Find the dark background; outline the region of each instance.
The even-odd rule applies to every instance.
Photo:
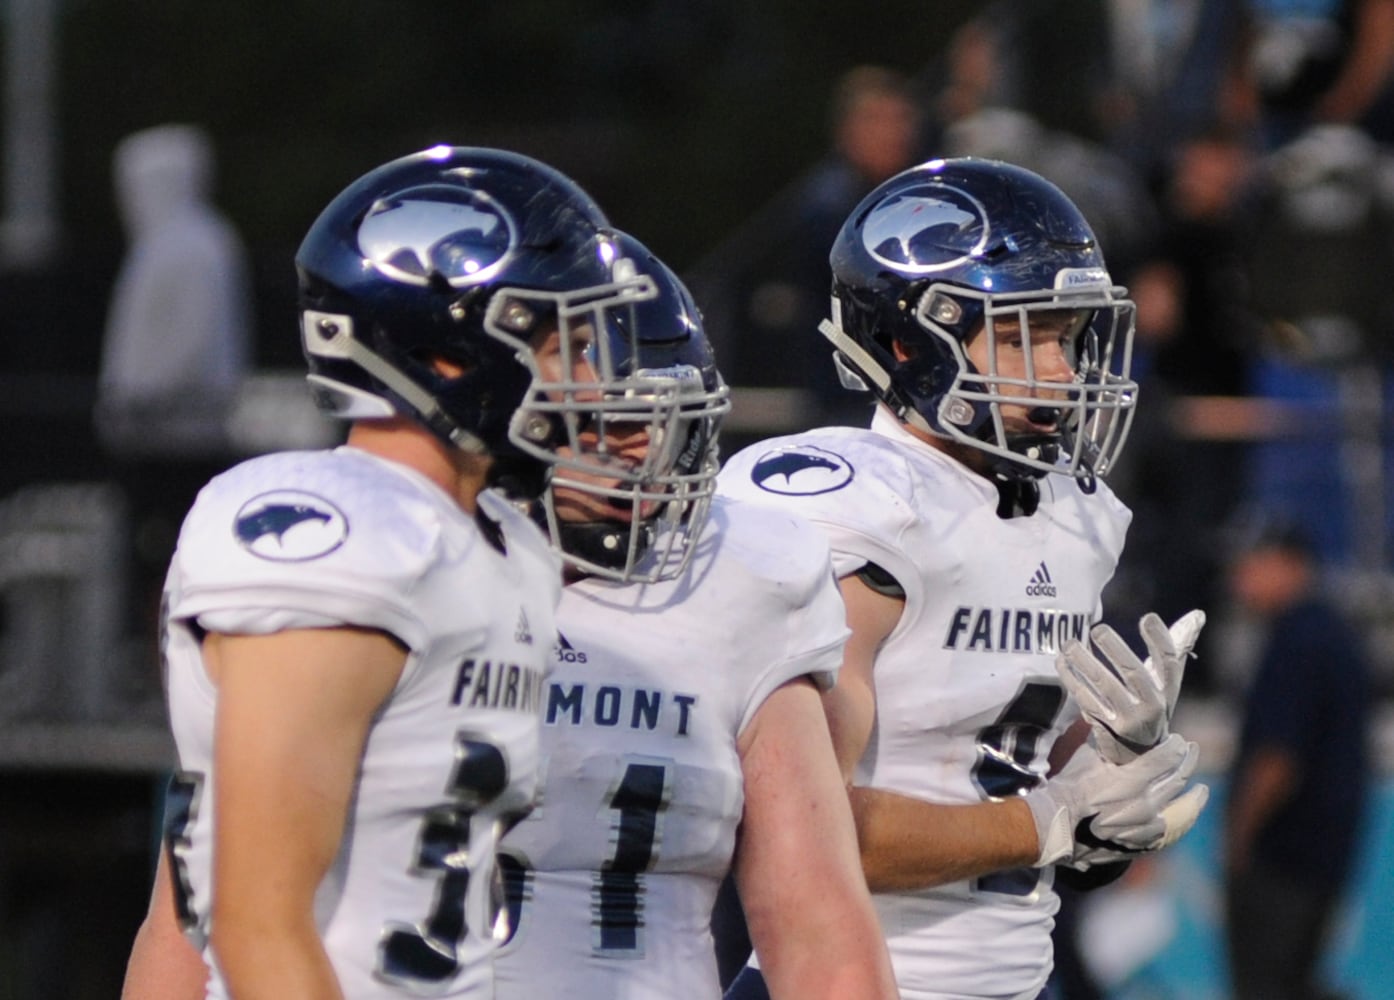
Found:
[[[538,157],[569,173],[594,195],[617,225],[637,234],[681,273],[700,261],[828,150],[828,101],[834,79],[853,65],[872,61],[918,77],[931,77],[946,40],[981,5],[962,1],[883,0],[870,4],[810,4],[793,0],[523,0],[504,3],[426,3],[419,0],[293,0],[204,5],[179,0],[57,0],[56,123],[59,244],[50,265],[0,269],[0,405],[11,432],[0,475],[3,490],[37,478],[82,476],[93,468],[86,380],[95,374],[108,295],[125,243],[113,197],[110,159],[117,142],[132,131],[167,122],[198,123],[211,133],[218,157],[215,199],[248,243],[255,279],[258,366],[283,369],[301,364],[295,327],[293,253],[318,210],[347,183],[383,161],[439,143],[500,146]]]
[[[121,241],[109,194],[109,154],[121,135],[165,121],[199,121],[210,129],[222,155],[221,202],[255,248],[269,254],[291,251],[320,206],[351,179],[381,161],[437,143],[499,145],[541,157],[579,179],[622,226],[637,232],[679,267],[705,250],[822,150],[829,84],[845,68],[870,60],[915,73],[934,59],[945,38],[979,3],[888,0],[870,4],[812,4],[790,0],[525,0],[503,3],[364,0],[198,5],[179,0],[68,0],[60,21],[63,197],[67,216],[84,244],[112,247]]]

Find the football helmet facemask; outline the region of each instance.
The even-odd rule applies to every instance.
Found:
[[[987,453],[990,474],[1005,480],[1035,479],[1050,471],[1072,475],[1088,488],[1113,466],[1126,440],[1138,389],[1130,375],[1134,309],[1125,289],[1113,284],[1090,226],[1073,203],[1057,187],[1028,170],[998,161],[961,158],[929,161],[889,179],[869,194],[845,221],[829,256],[833,275],[832,316],[819,327],[835,348],[834,358],[845,386],[871,390],[900,420],[920,430]],[[1024,344],[1032,344],[1032,321],[1040,325],[1045,313],[1062,332],[1072,378],[1063,382],[1036,371],[1032,350],[1024,350],[1025,372],[1003,372],[997,368],[999,328],[1014,326]],[[965,347],[979,333],[986,338],[988,363],[981,369],[969,360]],[[1003,421],[1003,407],[1017,407],[1030,414],[1031,431]]]
[[[569,566],[580,573],[625,581],[652,582],[679,576],[689,561],[706,522],[719,468],[717,437],[721,417],[729,410],[728,390],[719,373],[696,306],[682,281],[634,237],[615,233],[613,271],[616,288],[643,280],[654,294],[617,303],[603,326],[598,323],[586,357],[598,381],[570,384],[536,381],[515,422],[514,443],[526,453],[552,446],[533,440],[531,428],[561,427],[564,438],[539,510],[555,546]]]
[[[638,275],[618,282],[613,271],[614,247],[606,216],[581,188],[554,168],[522,155],[494,149],[440,146],[389,162],[352,183],[325,208],[306,235],[296,255],[303,347],[317,404],[333,416],[354,420],[402,414],[417,419],[446,442],[472,453],[493,455],[490,482],[524,500],[538,496],[554,453],[543,445],[561,442],[560,427],[545,431],[533,421],[524,436],[533,446],[518,448],[519,404],[538,394],[539,367],[532,351],[536,336],[555,328],[566,343],[579,323],[605,327],[607,308],[656,293],[650,281]]]

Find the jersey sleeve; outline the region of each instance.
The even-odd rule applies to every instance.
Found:
[[[726,524],[726,545],[736,551],[750,578],[738,597],[739,619],[733,624],[751,638],[749,653],[756,675],[750,686],[739,728],[743,730],[765,699],[780,686],[795,678],[808,677],[823,691],[834,685],[848,633],[845,621],[845,610],[833,571],[827,541],[815,526],[777,510],[746,504],[722,502],[720,516]]]
[[[333,452],[272,456],[246,463],[212,481],[200,494],[183,525],[170,573],[169,612],[173,620],[194,620],[206,629],[242,634],[267,634],[289,628],[349,625],[384,630],[416,650],[428,640],[428,629],[413,607],[412,590],[438,556],[441,533],[439,508],[411,482],[362,463],[334,460]]]
[[[904,555],[899,539],[916,522],[910,496],[913,490],[903,459],[870,432],[860,431],[835,436],[803,435],[773,440],[751,446],[729,459],[718,480],[718,490],[724,495],[761,505],[774,506],[815,524],[829,544],[835,576],[843,577],[874,561],[904,586],[911,586],[916,573]]]

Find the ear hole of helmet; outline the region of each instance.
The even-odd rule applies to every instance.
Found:
[[[425,363],[435,374],[444,379],[451,381],[466,376],[472,367],[441,354],[432,352],[423,356]]]
[[[405,360],[411,367],[428,376],[446,383],[452,383],[469,375],[478,368],[478,359],[470,356],[468,352],[442,350],[438,348],[419,346],[405,352]]]

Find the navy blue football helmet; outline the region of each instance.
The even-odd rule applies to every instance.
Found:
[[[651,283],[655,293],[612,310],[609,323],[591,345],[590,362],[599,379],[599,392],[571,392],[578,387],[538,384],[521,409],[520,428],[540,417],[541,426],[560,420],[567,432],[540,508],[554,545],[568,564],[583,573],[621,580],[651,582],[679,575],[688,563],[707,518],[719,465],[717,444],[720,421],[729,408],[728,389],[719,372],[696,305],[683,282],[639,241],[625,233],[614,233],[614,271],[616,282],[642,279]],[[634,452],[612,454],[618,443],[637,437],[644,444]],[[520,433],[514,443],[527,452],[540,447]],[[566,516],[566,507],[587,509],[587,517]]]
[[[524,497],[538,495],[560,426],[521,425],[518,409],[539,378],[529,339],[548,325],[591,321],[603,328],[608,306],[654,295],[653,282],[640,276],[616,279],[614,239],[604,213],[580,187],[557,170],[525,156],[495,149],[441,146],[389,162],[352,183],[326,207],[305,236],[296,257],[303,346],[317,402],[324,411],[349,420],[407,414],[462,450],[495,456],[495,482]],[[464,374],[442,375],[439,360],[451,363]],[[534,445],[524,450],[515,443],[522,435]]]
[[[960,158],[925,162],[882,183],[858,205],[841,228],[829,257],[833,276],[832,316],[819,327],[835,348],[834,359],[847,386],[871,390],[900,420],[920,430],[988,453],[991,474],[1006,480],[1034,479],[1052,471],[1072,475],[1089,486],[1112,467],[1127,437],[1138,388],[1130,376],[1134,308],[1124,289],[1113,284],[1090,226],[1075,205],[1054,185],[1026,169],[993,160]],[[999,374],[994,361],[982,372],[965,355],[964,345],[981,330],[995,344],[995,323],[1016,322],[1028,344],[1031,318],[1044,312],[1068,318],[1071,383],[1037,379],[1028,350],[1026,376]],[[1022,433],[1003,424],[1002,405],[1026,407],[1057,428],[1051,433]]]

